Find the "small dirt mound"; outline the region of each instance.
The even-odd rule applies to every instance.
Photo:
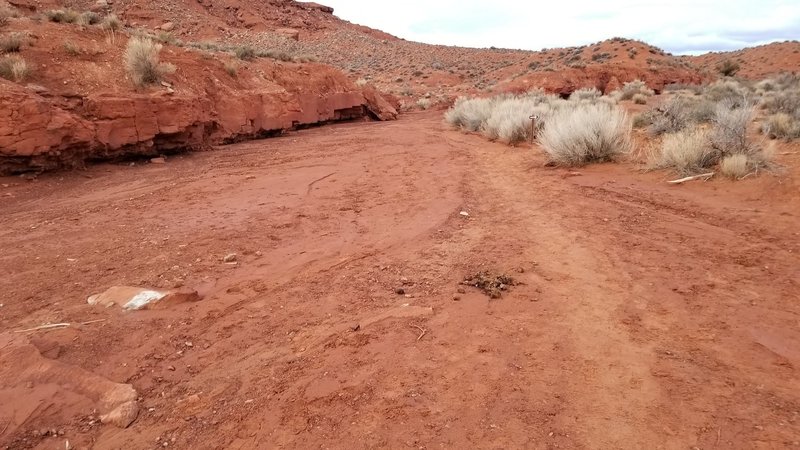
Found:
[[[493,274],[487,271],[483,271],[465,278],[462,284],[474,287],[480,289],[488,296],[493,299],[501,298],[503,291],[507,291],[509,287],[518,284],[513,278],[505,274]]]

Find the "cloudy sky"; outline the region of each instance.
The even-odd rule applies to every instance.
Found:
[[[694,54],[717,50],[730,50],[777,41],[800,39],[800,0],[607,0],[602,2],[587,0],[548,1],[522,0],[398,0],[390,2],[375,0],[318,0],[323,4],[334,7],[336,15],[345,20],[379,29],[409,40],[438,44],[477,47],[499,47],[537,50],[547,48],[582,45],[617,36],[642,40],[676,54]]]

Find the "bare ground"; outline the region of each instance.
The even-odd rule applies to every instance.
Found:
[[[16,330],[51,322],[106,321],[28,335],[43,355],[134,386],[142,397],[140,418],[126,430],[92,422],[91,412],[64,397],[41,395],[45,386],[21,386],[0,409],[0,443],[13,448],[51,448],[65,438],[79,448],[203,448],[783,448],[800,446],[800,202],[797,151],[781,157],[788,170],[736,183],[720,180],[671,187],[663,182],[668,175],[636,172],[631,164],[594,166],[573,171],[545,168],[539,152],[510,148],[447,129],[436,112],[387,123],[337,125],[170,159],[163,165],[97,165],[85,171],[42,176],[32,183],[6,177],[0,190],[0,330]],[[199,287],[205,299],[166,310],[127,313],[86,304],[86,296],[116,284]],[[480,271],[511,274],[519,283],[496,300],[458,282]],[[37,429],[63,431],[59,438],[35,436]],[[238,265],[221,262],[231,252],[237,253]]]

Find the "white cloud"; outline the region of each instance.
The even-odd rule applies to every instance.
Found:
[[[546,48],[581,45],[617,36],[642,40],[675,53],[696,53],[715,50],[727,50],[782,40],[800,38],[800,8],[795,0],[612,0],[597,2],[588,0],[553,2],[495,0],[490,2],[473,0],[409,0],[389,3],[372,0],[321,0],[325,4],[334,7],[336,15],[345,20],[375,28],[409,40],[438,44],[477,47],[498,47],[536,50]]]

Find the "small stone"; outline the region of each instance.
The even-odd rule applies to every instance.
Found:
[[[227,255],[223,258],[223,262],[229,263],[238,261],[237,260],[237,256],[236,253],[232,253]]]
[[[462,298],[458,295],[454,295],[452,299],[454,300],[452,301],[460,301],[461,299]]]
[[[153,164],[163,164],[166,162],[165,158],[161,157],[154,157],[156,158],[151,158],[150,161]]]
[[[463,217],[469,217],[470,215],[469,213],[465,211],[461,211],[460,214]]]
[[[191,347],[189,348],[193,347],[193,343],[190,341],[186,341],[185,344],[186,347]]]
[[[162,25],[161,25],[160,29],[167,32],[171,31],[175,28],[175,24],[172,22],[167,22]]]
[[[403,295],[405,294],[405,290],[402,288],[396,288],[395,291],[395,293],[399,295]]]
[[[457,291],[460,294],[464,294],[466,293],[465,289],[462,288],[458,288]]]
[[[170,371],[174,371],[176,370],[174,366],[171,365],[166,368]]]
[[[259,251],[256,251],[255,254],[258,258],[259,257],[263,256],[263,252]]]

